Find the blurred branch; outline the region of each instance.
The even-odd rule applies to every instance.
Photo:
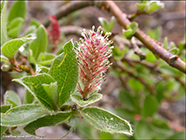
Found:
[[[158,44],[157,44],[155,40],[151,38],[138,28],[135,34],[135,38],[136,36],[142,43],[146,45],[146,47],[150,50],[156,55],[163,59],[165,61],[171,66],[181,71],[182,72],[186,73],[186,63],[180,59],[180,57],[176,55],[171,54],[170,52],[166,50],[161,46]],[[126,26],[131,24],[131,23],[127,17],[127,15],[121,11],[121,9],[114,3],[116,2],[110,1],[104,1],[103,3],[108,10],[113,14],[121,25],[126,29]]]
[[[154,12],[150,14],[146,13],[146,11],[137,11],[137,12],[131,15],[128,15],[127,17],[130,21],[134,20],[137,16],[142,15],[153,15],[154,13]]]
[[[94,5],[94,1],[74,1],[69,3],[68,3],[62,6],[57,10],[58,12],[54,14],[57,18],[58,19],[59,19],[66,16],[71,13],[75,11],[83,8],[88,6],[92,6]],[[50,22],[48,18],[48,16],[43,23],[44,26],[47,27],[48,27]]]
[[[170,78],[171,78],[171,77],[163,73],[159,70],[157,69],[158,63],[153,64],[145,61],[140,61],[135,59],[131,59],[126,57],[123,57],[121,61],[125,62],[130,65],[130,66],[135,67],[136,64],[141,64],[143,65],[149,69],[153,72],[158,74],[166,80]],[[173,78],[177,81],[186,89],[186,83],[185,85],[184,81],[182,81],[179,77],[173,76]]]
[[[127,73],[132,77],[140,81],[152,94],[155,94],[154,88],[146,83],[143,78],[139,77],[133,74],[135,73],[131,70],[128,70],[128,69],[124,67],[121,61],[116,61],[117,66],[116,64],[115,67],[118,67],[123,71]]]

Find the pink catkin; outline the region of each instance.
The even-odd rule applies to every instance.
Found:
[[[52,47],[52,50],[55,51],[58,47],[59,43],[61,42],[60,35],[61,34],[60,31],[60,25],[59,25],[56,17],[54,16],[48,15],[49,19],[51,22],[47,29],[48,35],[49,43]]]
[[[110,46],[112,42],[111,41],[107,41],[110,34],[111,33],[106,33],[106,35],[102,37],[101,27],[99,27],[96,33],[94,30],[94,28],[88,33],[87,34],[85,30],[81,33],[85,40],[81,39],[78,43],[79,48],[76,48],[76,53],[78,58],[79,68],[79,80],[77,88],[82,95],[84,100],[88,99],[88,94],[89,94],[100,88],[100,86],[104,80],[104,74],[106,70],[110,66],[110,62],[108,60],[111,55],[111,49],[114,48]]]

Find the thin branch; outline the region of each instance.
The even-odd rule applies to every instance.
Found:
[[[144,79],[135,75],[134,76],[134,72],[130,70],[129,70],[123,66],[122,62],[120,61],[116,61],[118,67],[122,69],[122,71],[126,72],[127,73],[131,76],[133,77],[139,81],[153,94],[155,94],[155,92],[152,86],[148,85],[144,80]]]
[[[59,19],[66,16],[71,13],[75,11],[83,8],[88,6],[92,6],[96,3],[93,1],[73,1],[75,2],[71,2],[64,5],[60,8],[58,8],[60,9],[56,11],[58,12],[54,14],[57,18],[58,19]],[[48,17],[44,20],[43,25],[46,27],[48,27],[50,22],[48,18]]]
[[[137,16],[145,14],[147,14],[146,11],[137,11],[137,12],[131,15],[128,15],[127,17],[130,21],[134,20]]]
[[[171,78],[171,77],[163,73],[159,70],[157,69],[158,63],[153,64],[145,61],[141,61],[134,59],[130,59],[126,57],[123,57],[121,61],[125,62],[131,66],[134,67],[137,65],[135,64],[141,64],[148,68],[149,69],[153,72],[158,74],[166,80],[170,78]],[[179,77],[175,76],[172,77],[177,81],[186,89],[186,83],[185,85],[184,81],[182,81]]]
[[[12,70],[14,70],[18,72],[20,72],[24,71],[31,74],[31,75],[35,75],[35,73],[33,69],[30,64],[24,65],[23,65],[19,63],[14,59],[13,59],[9,61],[11,62],[10,63],[12,67]]]
[[[156,55],[163,59],[165,61],[171,66],[181,71],[182,72],[186,73],[186,63],[180,59],[180,57],[176,55],[171,54],[170,52],[166,50],[161,46],[158,44],[157,44],[155,40],[151,38],[138,28],[135,34],[135,38],[136,37],[150,50]],[[121,9],[114,3],[116,2],[110,1],[104,1],[103,3],[108,10],[113,14],[121,25],[126,29],[126,26],[131,24],[131,23],[127,17],[127,15],[121,11]]]
[[[134,53],[138,55],[139,56],[141,61],[145,59],[146,59],[146,54],[141,51],[137,45],[134,37],[132,37],[131,42],[131,47],[133,47]]]

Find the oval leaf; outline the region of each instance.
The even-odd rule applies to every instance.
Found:
[[[5,43],[2,47],[2,52],[4,55],[5,56],[11,59],[19,48],[24,44],[31,40],[35,39],[35,36],[34,35],[30,35],[30,36],[19,38],[13,39]]]
[[[98,93],[96,93],[92,95],[87,99],[89,100],[83,100],[81,96],[79,95],[74,94],[72,95],[71,96],[72,101],[79,105],[79,106],[84,107],[94,103],[102,99],[102,94]]]
[[[40,54],[37,61],[38,63],[39,64],[45,66],[46,66],[54,61],[55,57],[55,55],[54,54],[46,53],[45,54],[41,53]]]
[[[95,107],[88,107],[80,111],[81,114],[87,121],[89,123],[93,126],[99,130],[106,132],[113,133],[121,133],[129,135],[133,135],[131,125],[130,126],[129,122],[105,110]]]
[[[66,137],[68,135],[73,131],[77,124],[77,117],[73,115],[70,119],[69,118],[67,122],[64,123],[68,123],[66,124],[70,126],[70,130],[61,138],[59,139],[62,139]]]
[[[32,104],[33,103],[35,99],[33,95],[32,96],[32,92],[31,94],[26,88],[24,99],[23,104]]]
[[[48,40],[47,39],[47,34],[44,26],[42,25],[40,25],[37,30],[36,33],[37,38],[32,42],[31,41],[30,48],[32,51],[32,55],[35,59],[36,61],[38,57],[41,52],[45,52],[47,45]]]
[[[49,74],[57,81],[58,87],[59,96],[58,105],[59,106],[63,105],[70,97],[70,96],[74,91],[77,84],[78,76],[78,68],[76,56],[74,50],[74,46],[72,41],[68,41],[64,46],[64,53],[63,53],[56,57],[56,58],[50,69]]]
[[[18,17],[13,20],[11,22],[8,28],[8,35],[13,38],[14,38],[18,37],[20,32],[22,29],[24,23],[24,19],[20,17]]]
[[[50,100],[50,98],[44,89],[42,85],[43,84],[48,84],[53,83],[55,82],[53,78],[50,75],[46,74],[39,74],[35,76],[30,76],[24,77],[20,79],[13,79],[13,81],[15,81],[21,84],[26,87],[39,102],[42,106],[50,112],[52,113],[52,112],[57,109],[56,108],[55,104],[51,98]]]
[[[153,130],[146,124],[148,123],[142,120],[141,120],[137,122],[135,122],[134,131],[134,133],[135,131],[134,136],[136,140],[149,139],[149,140],[152,139],[153,135]]]
[[[20,99],[16,93],[12,91],[6,91],[5,95],[4,96],[4,101],[6,105],[8,104],[12,104],[12,107],[19,106],[21,105],[21,103]]]
[[[18,17],[20,17],[24,19],[25,19],[27,7],[27,1],[15,1],[11,8],[9,12],[8,19],[8,23],[9,23],[13,20]]]
[[[152,117],[155,112],[157,111],[159,103],[158,102],[158,101],[155,96],[149,95],[148,97],[147,95],[144,101],[142,112],[142,116],[145,118],[148,117]]]
[[[6,14],[7,10],[6,12],[7,8],[7,1],[2,1],[1,5],[2,3],[1,8],[2,8],[1,13],[1,21],[4,21],[2,22],[1,23],[1,31],[0,35],[1,43],[0,41],[1,45],[0,43],[1,47],[8,39],[7,30],[7,21]]]
[[[134,112],[138,113],[140,109],[140,107],[138,106],[140,106],[137,98],[130,95],[127,91],[123,90],[121,91],[120,91],[119,95],[119,99],[121,103],[123,103],[126,107],[128,109]]]
[[[30,123],[24,127],[24,130],[28,133],[32,135],[36,135],[35,132],[38,128],[43,127],[50,126],[54,126],[58,124],[62,123],[68,120],[71,116],[72,115],[71,112],[60,112],[62,113],[58,113],[54,115],[48,115],[38,119],[39,120],[36,120]]]
[[[8,59],[9,58],[4,57],[6,56],[0,55],[0,62],[3,63],[3,62],[6,63],[10,63]]]
[[[0,122],[2,126],[11,126],[11,127],[24,125],[29,123],[39,118],[45,114],[46,114],[46,111],[39,105],[25,105],[21,106],[18,106],[14,108],[11,109],[4,114],[1,115],[1,122]]]

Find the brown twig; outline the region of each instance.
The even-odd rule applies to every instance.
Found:
[[[141,61],[145,59],[146,59],[146,54],[141,51],[137,45],[134,37],[132,37],[131,42],[131,47],[133,47],[134,53],[138,55],[139,56]]]
[[[163,59],[165,61],[171,66],[181,71],[182,72],[186,73],[186,63],[180,59],[180,57],[176,55],[171,54],[170,52],[166,50],[161,46],[158,44],[157,44],[155,40],[151,38],[138,28],[135,34],[135,38],[136,37],[150,50],[156,55]],[[121,9],[114,3],[116,2],[110,1],[104,1],[103,3],[107,8],[116,18],[121,25],[126,29],[127,25],[130,25],[131,23],[127,17],[127,15],[121,11]]]
[[[128,15],[127,17],[130,21],[134,20],[137,16],[145,14],[147,14],[146,11],[137,11],[137,12],[131,15]]]
[[[35,73],[33,69],[30,65],[23,65],[19,63],[14,59],[10,60],[9,60],[12,67],[12,70],[14,70],[18,72],[27,71],[25,72],[32,74],[30,75],[35,75]]]

